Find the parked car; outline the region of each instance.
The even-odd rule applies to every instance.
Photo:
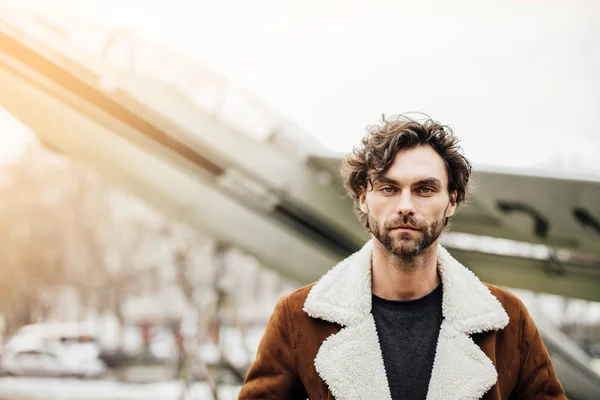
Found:
[[[72,353],[67,356],[66,354],[56,354],[48,351],[37,349],[29,349],[27,350],[22,350],[3,356],[1,363],[1,368],[2,372],[9,375],[28,376],[57,376],[66,377],[89,378],[98,377],[104,374],[107,369],[99,358],[81,357],[75,357]]]
[[[104,374],[108,368],[100,358],[100,348],[91,334],[82,330],[77,324],[35,324],[23,327],[12,337],[8,341],[4,347],[0,365],[0,371],[5,374],[18,375],[67,376],[86,378],[98,377]]]

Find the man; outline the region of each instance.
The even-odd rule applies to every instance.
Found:
[[[538,330],[521,301],[505,290],[483,283],[439,245],[439,237],[460,204],[466,199],[471,166],[459,147],[458,140],[449,128],[431,120],[420,123],[399,116],[371,128],[359,147],[342,162],[342,173],[348,193],[354,199],[356,212],[373,237],[361,250],[342,261],[317,282],[296,291],[279,301],[268,324],[255,361],[248,372],[239,399],[370,399],[444,400],[455,399],[566,399]]]

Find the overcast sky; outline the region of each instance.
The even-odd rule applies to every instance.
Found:
[[[387,114],[419,110],[454,127],[470,157],[478,163],[520,166],[550,166],[557,159],[562,159],[576,169],[600,174],[597,159],[600,145],[600,1],[422,1],[416,2],[388,1],[308,0],[206,1],[171,0],[162,2],[127,0],[0,0],[0,5],[14,5],[42,11],[63,12],[111,25],[129,28],[195,57],[230,77],[335,150],[349,151],[363,134],[366,125],[376,122],[383,112]]]

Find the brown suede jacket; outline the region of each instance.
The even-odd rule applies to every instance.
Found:
[[[371,276],[370,261],[373,243],[369,242],[361,250],[340,263],[316,283],[298,290],[279,301],[268,324],[255,361],[248,372],[239,396],[239,400],[262,399],[282,399],[391,400],[390,393],[371,309]],[[483,284],[475,275],[457,261],[443,248],[438,249],[438,267],[443,289],[443,321],[440,331],[427,400],[475,399],[496,400],[505,399],[566,399],[538,330],[522,302],[512,294],[495,286]]]

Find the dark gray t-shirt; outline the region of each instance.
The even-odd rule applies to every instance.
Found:
[[[373,295],[372,310],[378,334],[387,376],[393,400],[425,400],[431,375],[439,332],[442,320],[442,288],[441,283],[434,291],[419,299],[407,301],[396,301],[386,300]]]

